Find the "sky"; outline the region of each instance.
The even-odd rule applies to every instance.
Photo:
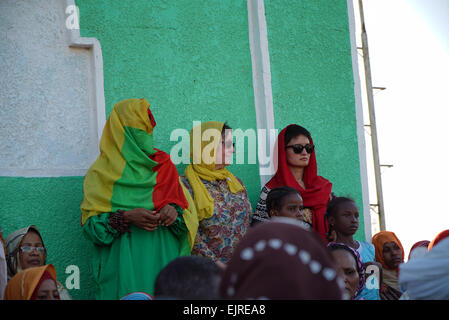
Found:
[[[364,0],[363,4],[367,34],[373,86],[386,87],[386,90],[374,90],[374,96],[380,163],[394,166],[390,168],[382,167],[382,183],[387,231],[394,231],[402,243],[407,257],[411,246],[416,242],[422,240],[432,240],[441,231],[449,228],[449,114],[449,0]],[[357,43],[361,48],[358,0],[354,0],[354,11],[356,23],[356,35]],[[376,197],[373,170],[369,169],[370,203],[377,203]],[[372,160],[370,137],[367,133],[367,158]],[[362,85],[362,94],[365,95],[363,70],[360,74]],[[364,117],[365,125],[369,123],[367,108]],[[359,54],[359,67],[363,65],[363,60]]]

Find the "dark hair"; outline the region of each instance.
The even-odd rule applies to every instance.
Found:
[[[290,141],[292,139],[300,135],[305,135],[309,140],[312,139],[311,136],[310,132],[306,129],[298,125],[295,124],[288,127],[285,133],[285,138],[284,142],[286,146]]]
[[[165,266],[159,273],[155,281],[154,295],[156,299],[191,299],[193,300],[202,299],[206,300],[211,299],[219,299],[218,288],[221,280],[222,270],[216,263],[209,259],[201,256],[186,256],[176,258]]]
[[[347,197],[335,197],[328,203],[327,208],[327,216],[331,216],[335,217],[336,214],[341,204],[342,205],[344,203],[351,202],[355,204],[355,203],[354,199]]]
[[[282,200],[288,195],[293,194],[300,194],[297,190],[291,187],[287,186],[282,186],[272,189],[268,194],[266,200],[266,205],[268,214],[270,215],[270,211],[273,209],[278,210],[280,209],[282,204]]]
[[[355,202],[352,198],[348,197],[333,197],[328,203],[325,218],[325,220],[328,220],[330,216],[335,217],[338,210],[341,205],[348,202],[351,202],[355,204]],[[328,225],[328,230],[327,235],[330,236],[330,235],[333,230],[332,226]]]
[[[223,125],[223,127],[221,133],[223,135],[224,135],[226,131],[224,130],[232,130],[232,129],[227,123],[226,121]]]

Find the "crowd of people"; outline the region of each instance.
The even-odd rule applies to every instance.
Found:
[[[192,128],[190,136],[191,163],[180,177],[168,153],[153,147],[153,135],[156,124],[147,99],[127,99],[116,104],[106,122],[100,144],[100,155],[85,175],[81,208],[82,234],[92,242],[93,252],[92,268],[96,289],[95,298],[105,300],[228,299],[296,299],[373,300],[449,299],[449,230],[443,231],[431,241],[419,241],[411,249],[406,263],[403,245],[393,232],[382,231],[374,235],[370,242],[353,239],[359,227],[359,208],[353,199],[336,195],[332,190],[332,182],[318,175],[314,143],[310,131],[296,124],[289,125],[280,132],[276,144],[277,171],[270,181],[262,188],[256,210],[252,209],[244,183],[227,169],[235,151],[231,126],[223,122],[209,121]],[[58,280],[54,266],[47,261],[47,250],[37,226],[32,225],[13,232],[4,238],[0,229],[3,251],[0,247],[0,300],[71,300],[71,295]]]

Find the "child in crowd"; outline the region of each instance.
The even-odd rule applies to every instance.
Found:
[[[310,229],[310,224],[304,222],[303,211],[303,201],[301,196],[297,190],[291,187],[285,186],[273,188],[268,194],[266,200],[266,205],[268,214],[270,218],[275,217],[285,217],[294,219],[299,221],[306,229]]]
[[[170,300],[174,299],[189,300],[198,300],[219,299],[218,290],[223,270],[219,265],[208,258],[201,256],[183,256],[173,260],[164,267],[157,276],[155,283],[154,293],[156,300]]]
[[[328,203],[326,216],[329,224],[329,234],[334,236],[333,237],[332,241],[345,244],[358,252],[364,265],[367,269],[367,276],[366,283],[359,297],[369,300],[380,300],[379,293],[379,283],[381,266],[377,263],[375,263],[375,250],[373,244],[363,241],[355,240],[353,237],[359,226],[359,210],[354,200],[346,197],[335,197]],[[374,272],[376,269],[380,271],[369,276],[368,275],[371,268]]]

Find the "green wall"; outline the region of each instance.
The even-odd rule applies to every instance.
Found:
[[[105,98],[107,116],[118,101],[132,97],[146,97],[150,103],[157,125],[155,132],[155,145],[168,153],[177,142],[170,142],[170,134],[174,129],[181,128],[191,131],[193,121],[227,121],[231,127],[245,129],[256,127],[248,30],[248,20],[246,1],[153,1],[99,1],[78,0],[77,4],[80,8],[81,35],[85,37],[94,37],[100,40],[103,52]],[[257,164],[249,166],[235,166],[230,169],[246,182],[251,199],[255,202],[260,188]],[[178,169],[181,174],[186,165],[179,165]]]
[[[81,36],[99,38],[102,48],[104,67],[104,84],[107,116],[116,102],[132,97],[148,99],[157,123],[155,131],[155,145],[168,153],[177,142],[169,142],[170,132],[178,128],[191,129],[193,120],[203,121],[214,120],[227,121],[231,127],[245,130],[249,128],[256,129],[250,49],[249,44],[247,3],[243,0],[186,1],[140,0],[131,1],[107,0],[98,1],[76,0],[80,10]],[[336,194],[353,196],[362,210],[360,173],[357,143],[353,81],[346,1],[308,0],[286,1],[265,0],[272,79],[275,126],[280,129],[293,122],[303,125],[310,130],[316,144],[319,173],[333,182]],[[94,299],[94,287],[90,267],[92,245],[81,234],[79,207],[82,199],[82,177],[38,178],[0,177],[0,220],[4,235],[30,224],[36,224],[42,232],[48,251],[48,261],[56,266],[60,282],[65,284],[65,267],[76,264],[80,268],[81,290],[70,290],[74,299]],[[260,183],[257,164],[235,165],[229,169],[244,181],[254,208],[259,195]],[[357,239],[364,238],[362,217]],[[177,168],[181,174],[186,166],[180,164]]]
[[[82,191],[82,177],[36,178],[0,177],[0,219],[4,237],[16,230],[29,225],[36,225],[43,237],[44,244],[47,248],[47,263],[51,263],[55,266],[59,282],[65,285],[65,281],[72,273],[65,273],[67,267],[71,265],[79,266],[80,273],[80,290],[75,289],[68,291],[74,299],[92,298],[94,293],[94,286],[89,261],[91,260],[92,244],[84,238],[81,232],[80,205],[83,196]]]
[[[323,0],[305,0],[287,1],[265,0],[265,7],[268,33],[275,127],[281,129],[292,123],[302,125],[310,131],[316,145],[316,152],[319,174],[332,182],[334,194],[341,196],[349,196],[355,199],[360,211],[360,226],[355,238],[365,239],[362,195],[356,122],[354,88],[347,4],[346,0],[333,1]]]

